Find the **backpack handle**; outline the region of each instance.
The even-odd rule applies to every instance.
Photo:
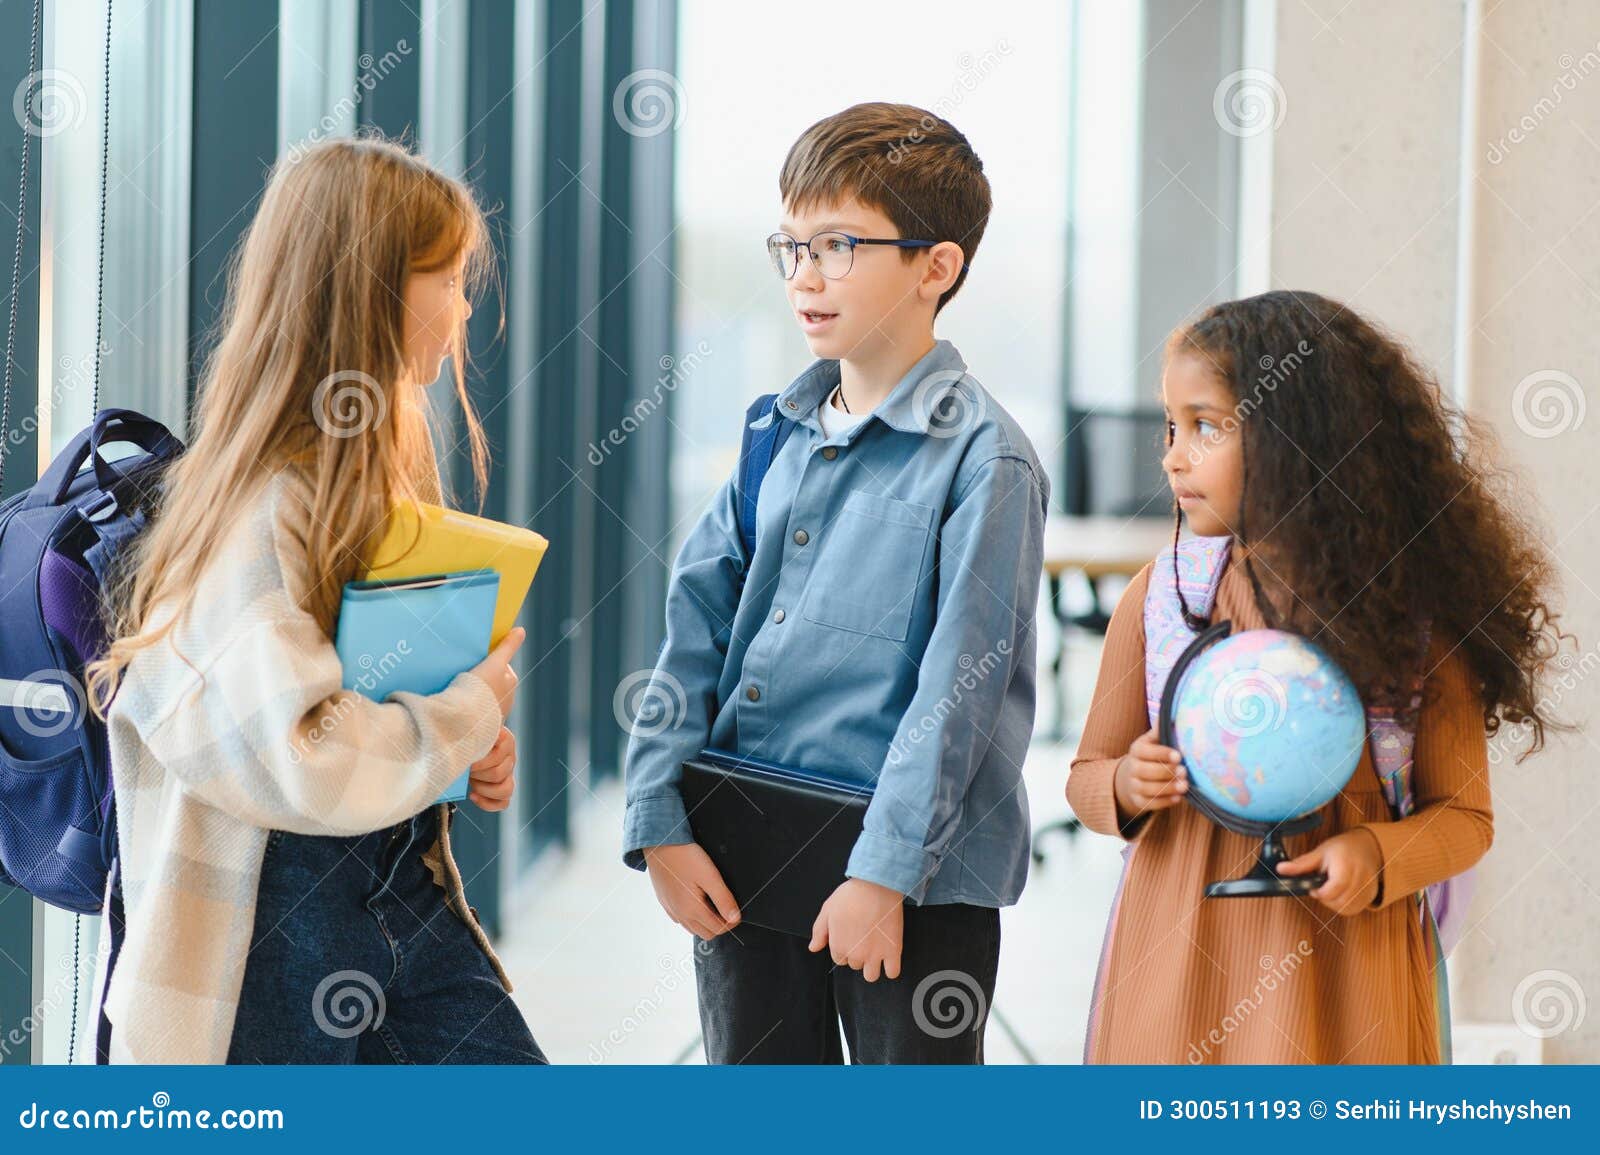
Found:
[[[164,425],[132,410],[113,408],[100,411],[89,429],[80,432],[57,457],[23,503],[22,509],[64,504],[69,489],[86,460],[91,460],[97,483],[102,491],[114,492],[129,481],[126,472],[102,456],[101,447],[120,442],[130,443],[164,459],[176,456],[183,447]]]

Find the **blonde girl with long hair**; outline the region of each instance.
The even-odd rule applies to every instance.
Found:
[[[511,986],[468,902],[449,844],[453,803],[429,805],[470,764],[470,801],[488,811],[505,809],[514,789],[515,744],[505,724],[518,678],[509,665],[524,633],[514,630],[487,659],[432,696],[395,692],[380,704],[346,689],[332,639],[343,583],[361,576],[395,503],[443,500],[426,391],[449,358],[482,500],[488,452],[463,381],[468,298],[493,266],[484,219],[469,190],[393,143],[372,136],[325,142],[279,162],[230,269],[219,339],[203,370],[189,446],[152,497],[154,519],[121,560],[107,594],[113,644],[86,672],[91,705],[109,724],[126,929],[104,998],[112,1062],[544,1062],[544,1057],[509,994]]]

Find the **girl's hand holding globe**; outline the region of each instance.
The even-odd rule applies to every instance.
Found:
[[[1114,793],[1120,825],[1127,826],[1148,812],[1164,809],[1180,803],[1188,790],[1187,774],[1179,751],[1159,743],[1157,729],[1153,727],[1133,741],[1128,752],[1119,762],[1114,773]]]
[[[1377,839],[1368,831],[1358,828],[1331,837],[1302,855],[1278,864],[1278,874],[1286,876],[1324,873],[1328,881],[1308,894],[1337,914],[1347,916],[1359,914],[1370,907],[1377,895],[1382,861]]]

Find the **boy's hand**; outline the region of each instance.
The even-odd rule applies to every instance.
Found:
[[[898,978],[901,970],[904,895],[892,889],[861,879],[850,878],[839,886],[823,905],[815,922],[809,948],[813,953],[829,947],[834,962],[861,971],[867,983],[876,981],[880,973],[891,979]]]
[[[1286,876],[1326,873],[1327,881],[1309,894],[1335,913],[1347,916],[1358,914],[1369,908],[1377,894],[1382,862],[1377,840],[1361,830],[1351,830],[1328,839],[1304,854],[1277,865],[1278,874]]]
[[[707,942],[739,924],[740,912],[718,869],[703,849],[696,843],[647,847],[643,852],[651,882],[659,902],[674,922]]]
[[[468,786],[468,799],[485,811],[494,812],[502,811],[509,806],[515,785],[516,739],[508,727],[502,726],[491,750],[481,759],[470,767]]]
[[[1114,793],[1120,820],[1124,825],[1146,812],[1168,808],[1182,802],[1188,789],[1186,771],[1178,751],[1159,742],[1157,729],[1153,727],[1133,741],[1127,754],[1119,761],[1114,774]]]

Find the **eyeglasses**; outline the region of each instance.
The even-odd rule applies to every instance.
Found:
[[[809,241],[800,241],[784,232],[776,232],[767,238],[767,249],[775,270],[784,279],[791,279],[797,272],[800,248],[807,250],[815,267],[824,278],[837,280],[847,275],[853,266],[854,250],[859,245],[882,245],[903,248],[927,248],[939,243],[931,240],[884,239],[863,238],[836,231],[816,233]]]

